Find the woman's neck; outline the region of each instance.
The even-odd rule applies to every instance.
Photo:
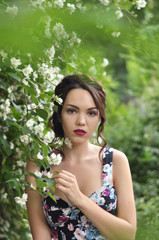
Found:
[[[83,160],[87,158],[91,155],[92,151],[93,151],[94,145],[92,145],[89,141],[87,142],[85,142],[81,144],[72,145],[72,148],[70,148],[66,146],[64,146],[64,157],[65,155],[64,159],[71,162],[73,159],[73,162],[78,161],[78,162]]]

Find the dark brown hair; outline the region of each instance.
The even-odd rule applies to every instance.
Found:
[[[73,89],[76,89],[81,88],[87,90],[91,95],[100,114],[100,122],[98,127],[97,136],[97,140],[98,144],[102,147],[101,152],[106,145],[106,141],[104,137],[102,136],[102,132],[104,128],[104,124],[106,120],[105,112],[106,104],[106,94],[101,85],[92,77],[85,74],[79,73],[77,74],[67,76],[56,86],[55,91],[55,95],[61,98],[64,102],[69,91]],[[64,134],[61,122],[61,113],[63,105],[63,104],[59,104],[58,101],[54,101],[54,105],[56,106],[56,111],[54,111],[52,116],[50,117],[49,122],[50,127],[51,127],[55,134],[55,141],[58,140],[62,139],[64,136]],[[103,141],[102,145],[99,140],[99,136]]]

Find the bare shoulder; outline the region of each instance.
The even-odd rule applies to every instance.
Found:
[[[116,165],[128,164],[128,160],[127,156],[123,152],[116,149],[113,149],[113,164]]]
[[[126,181],[126,179],[131,178],[131,175],[129,163],[127,156],[122,152],[116,149],[113,149],[113,180],[116,186],[123,178],[123,181]]]

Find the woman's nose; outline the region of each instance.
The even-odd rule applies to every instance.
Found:
[[[84,114],[79,114],[77,118],[77,124],[83,126],[81,125],[85,125],[86,121]]]

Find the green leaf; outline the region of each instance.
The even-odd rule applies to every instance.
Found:
[[[12,106],[10,106],[10,108],[12,111],[13,116],[18,120],[21,118],[22,114],[19,112],[18,112],[16,108]]]
[[[50,190],[54,192],[55,192],[55,188],[53,186],[49,186]]]
[[[52,196],[54,195],[49,192],[45,192],[45,194],[49,196],[56,202],[56,200],[54,196]]]
[[[27,134],[31,134],[31,132],[28,128],[20,126],[22,131],[23,131],[23,133]],[[32,137],[31,135],[30,137]]]
[[[49,152],[48,146],[44,144],[42,146],[42,150],[44,157],[47,157]]]
[[[48,116],[48,112],[43,109],[37,109],[36,112],[39,116],[45,120],[47,120]]]
[[[55,104],[53,107],[53,111],[57,112],[58,110],[58,108]]]
[[[45,95],[50,98],[50,95],[52,97],[54,96],[54,91],[47,91]],[[47,95],[46,94],[47,94]],[[49,95],[49,96],[48,96]]]
[[[24,87],[29,94],[30,92],[30,95],[36,96],[37,95],[35,90],[33,90],[35,89],[28,86],[24,85]]]
[[[54,185],[55,181],[54,179],[50,178],[44,176],[43,178],[46,182],[47,181],[49,187],[52,187],[50,186]],[[55,190],[53,186],[53,190],[54,189],[53,191]]]
[[[6,73],[11,77],[19,82],[21,82],[21,78],[16,74],[11,72]]]
[[[43,188],[47,186],[46,183],[47,182],[42,182],[44,181],[38,178],[36,178],[35,181],[38,187]]]
[[[11,188],[13,188],[13,187],[17,189],[18,191],[19,187],[19,182],[17,180],[13,179],[10,179],[5,182],[8,183]]]
[[[76,66],[70,63],[68,63],[66,67],[66,69],[70,72],[74,72],[76,70]]]
[[[34,144],[33,142],[33,148],[34,146],[33,150],[34,148],[34,154],[37,155],[40,149],[39,145],[36,141]]]
[[[21,126],[11,119],[8,119],[7,121],[9,124],[14,126],[18,128],[19,129],[21,129]]]
[[[31,97],[33,101],[37,106],[39,102],[37,98],[31,94]]]

